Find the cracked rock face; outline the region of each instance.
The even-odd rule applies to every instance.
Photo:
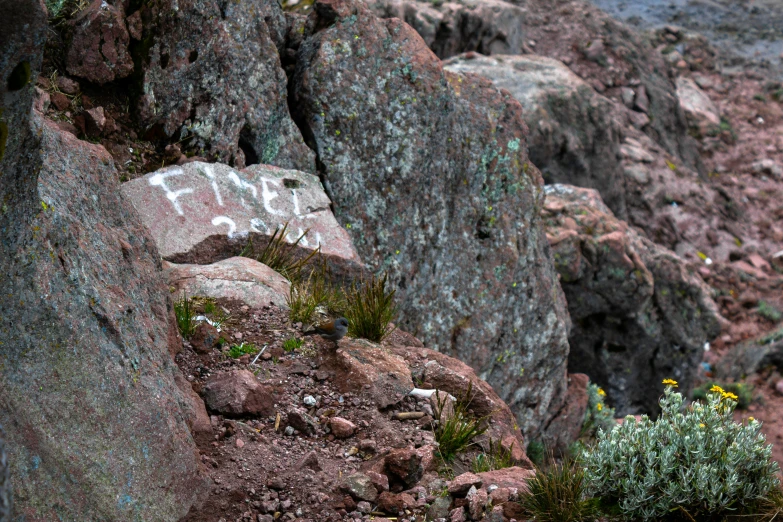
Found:
[[[542,203],[542,177],[526,156],[527,131],[518,102],[479,77],[449,73],[412,28],[398,19],[378,19],[361,3],[335,0],[316,3],[299,54],[292,89],[299,125],[311,136],[322,166],[322,177],[339,222],[348,230],[363,260],[376,271],[388,271],[401,305],[400,325],[430,346],[466,361],[484,377],[510,406],[526,435],[536,435],[564,399],[568,314],[553,271],[539,216]]]
[[[574,323],[570,335],[569,371],[586,373],[605,389],[618,415],[637,414],[655,411],[660,394],[660,382],[665,378],[675,378],[686,393],[690,390],[706,342],[712,341],[720,332],[720,317],[707,285],[676,254],[646,239],[626,223],[615,218],[594,190],[555,184],[547,187],[547,201],[544,216],[557,270],[568,302],[569,312]]]
[[[141,94],[138,110],[139,119],[153,137],[162,135],[182,143],[184,148],[194,154],[241,168],[253,164],[266,164],[309,171],[314,171],[313,153],[304,143],[300,133],[290,118],[287,103],[287,79],[280,62],[277,48],[282,48],[286,21],[277,1],[227,2],[215,0],[157,0],[144,3],[139,15],[143,23],[142,37],[134,52],[141,63]]]

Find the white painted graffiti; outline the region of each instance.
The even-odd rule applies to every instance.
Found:
[[[231,182],[238,190],[240,203],[243,208],[250,210],[245,197],[256,203],[261,203],[265,212],[272,216],[286,217],[286,211],[273,207],[273,201],[281,196],[280,192],[281,180],[272,178],[259,177],[260,201],[259,200],[259,188],[254,184],[244,179],[234,169],[226,173],[215,169],[210,165],[198,166],[198,171],[208,179],[218,207],[226,207],[219,183],[221,176]],[[177,213],[181,216],[185,215],[181,202],[181,197],[194,192],[193,188],[172,189],[170,178],[186,174],[182,168],[173,168],[164,172],[153,174],[149,179],[149,185],[161,188]],[[225,215],[218,215],[211,220],[211,224],[216,227],[228,226],[226,234],[229,239],[246,236],[248,232],[270,235],[274,229],[280,230],[283,225],[279,224],[272,228],[261,216],[249,219],[249,230],[241,230],[235,219]],[[285,239],[291,244],[301,237],[299,244],[306,247],[311,246],[315,247],[321,245],[321,235],[316,231],[309,241],[304,228],[297,226],[295,234],[293,226],[288,229]],[[293,210],[293,219],[308,220],[318,218],[313,212],[301,213],[299,197],[295,189],[290,189],[290,193]]]

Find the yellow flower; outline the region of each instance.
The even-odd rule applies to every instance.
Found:
[[[717,385],[713,385],[713,386],[710,390],[711,392],[715,392],[723,394],[724,393],[725,393],[723,389],[719,386]]]
[[[598,395],[602,396],[606,396],[606,392],[601,388],[599,387],[597,391]]]
[[[598,411],[602,411],[603,407],[604,406],[600,403],[598,403],[596,407]]]
[[[749,418],[748,416],[748,421],[750,422],[754,422],[755,420],[755,418],[751,416]]]
[[[699,425],[702,429],[703,427],[704,429],[705,425],[704,423],[700,423]]]
[[[722,397],[725,399],[731,399],[736,401],[739,398],[734,393],[728,392],[723,392]]]
[[[668,385],[674,387],[678,387],[678,383],[675,380],[667,378],[668,379],[665,379],[661,382],[665,385]]]

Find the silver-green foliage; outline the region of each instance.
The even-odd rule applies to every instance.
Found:
[[[776,475],[778,464],[770,460],[771,447],[760,432],[760,422],[752,420],[745,424],[733,422],[732,415],[736,402],[719,391],[708,393],[706,404],[695,402],[682,413],[683,397],[668,385],[660,402],[662,410],[660,417],[654,422],[644,415],[639,423],[632,416],[626,417],[624,423],[600,434],[596,446],[583,455],[589,493],[616,503],[625,517],[646,520],[663,519],[674,510],[684,510],[693,517],[746,507],[769,494],[779,483]]]
[[[616,424],[614,418],[615,410],[607,406],[604,401],[606,394],[597,384],[589,383],[587,388],[588,396],[588,404],[585,413],[582,430],[582,435],[591,438],[596,436],[601,431],[610,431]]]

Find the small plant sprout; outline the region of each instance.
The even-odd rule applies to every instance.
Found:
[[[283,342],[283,346],[284,351],[289,353],[294,351],[298,349],[303,345],[304,341],[303,339],[298,339],[294,337],[290,337],[292,338],[287,339]]]
[[[396,317],[398,309],[394,301],[395,289],[387,290],[387,273],[380,277],[372,276],[360,286],[352,285],[347,294],[347,307],[345,315],[349,322],[349,335],[353,337],[360,337],[378,343],[384,340],[393,330],[391,324]]]
[[[442,459],[447,463],[452,461],[456,456],[470,446],[475,438],[485,433],[488,428],[487,417],[476,418],[468,409],[473,397],[471,381],[464,395],[459,398],[454,402],[449,398],[448,394],[437,392],[436,408],[435,415],[438,422],[434,430],[435,439],[438,444],[438,451]]]
[[[178,328],[180,333],[185,339],[189,339],[193,334],[197,325],[197,322],[194,317],[191,299],[183,292],[182,297],[178,300],[174,302],[175,315]]]
[[[238,358],[244,355],[249,354],[254,354],[259,350],[254,344],[250,343],[243,342],[240,344],[231,346],[227,354],[230,358]]]
[[[289,224],[287,221],[283,226],[278,228],[273,234],[266,245],[260,252],[256,253],[251,240],[240,255],[244,257],[250,257],[268,266],[291,281],[299,280],[302,270],[312,258],[320,252],[320,246],[305,256],[298,251],[298,246],[309,230],[305,230],[294,242],[288,243],[287,238]]]
[[[511,467],[515,464],[512,455],[512,447],[504,448],[499,442],[495,442],[490,438],[488,443],[488,447],[487,451],[478,454],[473,460],[471,468],[474,473],[478,473],[496,470]]]

